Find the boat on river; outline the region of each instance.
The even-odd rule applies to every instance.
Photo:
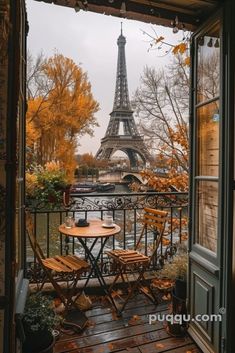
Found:
[[[73,184],[70,189],[70,195],[72,196],[76,196],[78,194],[87,193],[91,193],[96,191],[97,189],[97,184],[93,183],[76,183],[78,184]]]
[[[98,184],[97,185],[97,191],[99,192],[103,192],[113,190],[115,189],[115,184],[111,183],[100,183]]]
[[[112,190],[116,189],[115,188],[115,184],[109,183],[87,183],[83,182],[85,183],[77,183],[72,185],[70,189],[70,194],[71,196],[75,196],[79,194],[88,193],[92,193],[96,191],[100,192],[104,192]]]

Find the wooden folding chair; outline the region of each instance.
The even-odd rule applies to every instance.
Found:
[[[66,313],[72,306],[76,308],[75,300],[77,299],[78,295],[73,299],[76,289],[77,283],[82,273],[89,271],[90,265],[85,261],[74,255],[58,256],[47,258],[44,256],[43,252],[38,243],[34,233],[34,226],[31,214],[27,210],[26,215],[26,229],[30,243],[36,259],[43,270],[44,276],[40,290],[48,279],[49,280],[65,306]],[[59,283],[58,279],[61,281],[67,281],[67,288],[65,291]]]
[[[157,297],[146,280],[145,275],[146,270],[149,268],[152,261],[154,258],[156,260],[158,248],[160,246],[167,218],[167,212],[165,211],[148,208],[144,208],[145,213],[142,221],[143,227],[137,243],[134,250],[119,249],[115,250],[107,251],[108,256],[111,258],[112,264],[116,269],[117,273],[112,284],[108,290],[112,291],[113,287],[120,277],[124,283],[126,282],[125,277],[129,273],[137,272],[137,280],[131,285],[128,280],[129,292],[119,312],[121,313],[124,309],[128,301],[131,297],[136,289],[138,289],[154,302],[157,302]],[[138,251],[143,237],[150,230],[154,232],[154,239],[151,254],[148,256]],[[145,286],[143,286],[143,282],[145,282]]]

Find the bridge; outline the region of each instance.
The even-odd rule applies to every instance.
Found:
[[[129,183],[135,181],[137,181],[141,183],[142,184],[146,184],[146,180],[143,180],[142,175],[141,177],[140,171],[126,170],[118,169],[114,169],[116,170],[104,170],[99,172],[99,181],[101,182],[120,183]]]

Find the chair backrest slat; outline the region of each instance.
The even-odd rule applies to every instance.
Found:
[[[26,230],[29,240],[31,246],[36,258],[41,265],[43,265],[42,263],[42,259],[45,259],[45,257],[42,250],[39,245],[36,238],[34,230],[34,225],[31,213],[28,211],[26,211]]]
[[[135,251],[138,248],[145,233],[149,229],[155,232],[156,232],[155,242],[154,246],[150,259],[152,259],[156,252],[161,242],[167,219],[168,212],[156,209],[152,209],[152,208],[147,207],[143,209],[145,212],[142,220],[143,226],[141,233],[135,247]]]

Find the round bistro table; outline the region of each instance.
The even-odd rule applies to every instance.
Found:
[[[118,225],[114,224],[113,227],[104,227],[103,224],[104,221],[100,220],[88,220],[90,226],[82,227],[76,227],[68,228],[63,224],[59,226],[59,231],[67,237],[76,237],[84,249],[85,253],[91,264],[91,270],[87,279],[84,285],[83,290],[87,287],[89,281],[93,273],[94,273],[98,280],[104,292],[108,297],[113,305],[116,311],[118,312],[116,305],[112,296],[108,289],[107,285],[98,264],[100,258],[106,243],[110,237],[115,235],[119,233],[121,229]],[[99,252],[95,257],[92,253],[93,249],[99,238],[101,239]],[[90,246],[87,245],[87,239],[93,240]]]

